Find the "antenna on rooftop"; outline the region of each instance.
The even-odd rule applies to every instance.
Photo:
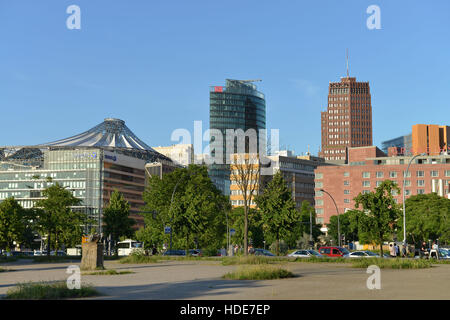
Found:
[[[347,79],[349,76],[349,70],[348,55],[348,47],[346,50],[346,58],[347,72]]]

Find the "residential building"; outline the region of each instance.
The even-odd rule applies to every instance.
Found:
[[[385,180],[390,180],[396,183],[402,190],[405,176],[405,197],[407,198],[413,195],[435,192],[442,196],[449,197],[450,171],[450,156],[442,154],[433,156],[429,155],[416,157],[413,161],[407,173],[407,168],[412,156],[405,156],[387,157],[381,150],[374,146],[353,148],[349,148],[349,163],[344,165],[320,166],[315,170],[315,206],[318,219],[322,218],[324,224],[328,223],[331,216],[337,214],[333,200],[320,189],[325,190],[332,196],[336,203],[338,211],[342,214],[348,210],[356,208],[354,199],[358,194],[373,191]],[[402,192],[394,193],[394,198],[397,203],[402,203]]]
[[[194,151],[193,144],[176,144],[171,146],[167,146],[151,147],[156,151],[168,157],[176,164],[186,167],[194,163]]]

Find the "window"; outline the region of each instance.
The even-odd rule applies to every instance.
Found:
[[[405,192],[405,196],[409,196],[411,194],[410,190],[406,189]]]
[[[390,178],[397,178],[397,172],[393,171],[392,170],[389,174]]]
[[[383,178],[384,177],[384,173],[382,172],[376,172],[376,178]]]
[[[417,186],[425,186],[425,181],[423,180],[417,180]]]
[[[322,179],[323,177],[323,173],[316,173],[315,176],[316,179]]]
[[[418,171],[416,172],[417,176],[418,177],[424,177],[424,171]]]
[[[319,190],[315,192],[317,198],[318,197],[322,197],[323,196],[323,192]]]
[[[370,172],[363,172],[362,174],[363,178],[370,178]]]
[[[446,170],[445,172],[445,176],[448,177],[450,177],[450,170]]]
[[[323,208],[316,208],[315,210],[316,214],[320,215],[323,214]]]
[[[437,171],[433,171],[435,170],[431,171],[431,177],[438,177],[439,176],[439,172]]]
[[[382,183],[384,181],[376,181],[376,187],[379,187]]]
[[[350,190],[344,190],[344,194],[350,194]]]
[[[411,177],[411,171],[406,172],[405,170],[403,173],[404,178]]]
[[[368,190],[364,190],[363,189],[362,194],[368,194],[371,192]]]
[[[425,190],[423,189],[417,189],[417,194],[424,194],[425,192]]]
[[[350,203],[350,199],[344,199],[344,203]]]
[[[409,180],[405,180],[404,183],[405,186],[411,186],[411,181]]]
[[[317,199],[315,202],[316,205],[321,206],[323,205],[323,199]]]
[[[363,187],[370,187],[370,181],[363,181]]]
[[[344,177],[349,177],[350,175],[350,173],[348,172],[344,172]]]
[[[322,188],[323,186],[323,182],[316,182],[315,185],[316,188]]]
[[[344,181],[344,186],[346,186],[350,185],[350,182],[347,180]]]

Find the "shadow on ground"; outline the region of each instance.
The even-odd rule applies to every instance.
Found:
[[[94,286],[102,295],[93,299],[121,299],[131,300],[150,299],[154,300],[163,299],[187,299],[207,295],[219,300],[222,295],[237,293],[242,286],[246,288],[253,287],[262,287],[266,286],[259,281],[243,280],[226,280],[209,279],[205,280],[195,280],[182,282],[150,284],[146,285],[113,287],[105,286]]]

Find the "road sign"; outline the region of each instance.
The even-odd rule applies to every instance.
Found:
[[[166,226],[164,229],[165,234],[170,234],[171,232],[171,227],[170,226]]]
[[[235,229],[230,229],[230,234],[231,236],[235,234]]]

